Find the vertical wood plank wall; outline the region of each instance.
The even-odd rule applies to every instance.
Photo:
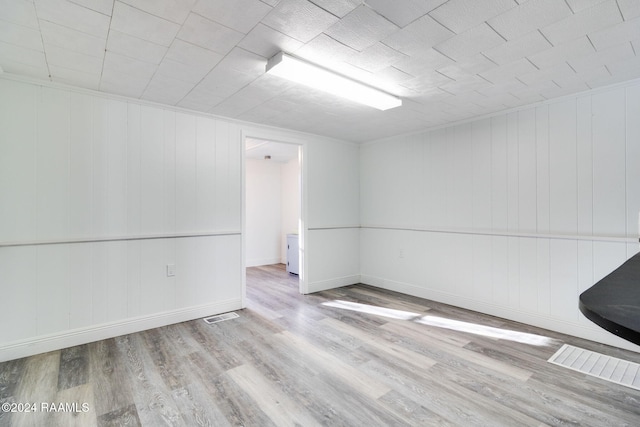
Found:
[[[0,361],[239,308],[242,303],[242,181],[243,135],[304,144],[308,172],[304,178],[307,207],[306,280],[310,292],[359,282],[359,148],[357,144],[246,123],[228,121],[110,97],[88,91],[58,88],[0,77]],[[167,278],[166,264],[176,265],[176,276]],[[177,237],[173,235],[212,234],[205,237]],[[145,239],[140,236],[166,236],[158,239]],[[41,244],[85,240],[79,243]]]
[[[94,328],[92,333],[76,339],[99,338],[101,328],[119,322],[123,332],[138,319],[152,319],[141,326],[154,325],[158,317],[179,321],[189,317],[236,309],[241,306],[241,132],[237,124],[83,93],[0,79],[0,244],[37,243],[30,245],[0,247],[0,345],[11,355],[11,344],[40,343],[45,350],[47,339],[64,336],[74,343],[74,334]],[[166,264],[176,264],[176,276],[167,278]],[[77,243],[37,244],[49,242],[69,242],[79,239],[89,241]],[[171,237],[179,235],[208,234],[204,237]],[[138,239],[142,236],[165,236],[157,239]]]
[[[366,144],[361,147],[361,270],[363,282],[441,301],[619,346],[638,348],[602,330],[584,318],[578,310],[578,295],[638,251],[638,214],[640,206],[640,85],[636,82],[439,130]]]

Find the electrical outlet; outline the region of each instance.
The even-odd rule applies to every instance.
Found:
[[[171,277],[175,276],[176,271],[175,270],[175,264],[167,264],[166,269],[166,271],[167,277]]]
[[[399,258],[402,259],[404,258],[404,250],[402,249],[400,249],[399,254]]]

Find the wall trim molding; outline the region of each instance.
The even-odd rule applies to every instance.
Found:
[[[208,316],[241,309],[241,298],[235,298],[214,303],[173,310],[107,323],[50,334],[0,345],[0,362],[11,360],[97,341],[133,333]]]
[[[321,281],[311,282],[308,285],[308,293],[313,293],[336,288],[360,283],[361,281],[360,275],[350,275]]]
[[[7,247],[32,246],[69,244],[86,243],[97,243],[123,241],[153,240],[158,239],[191,238],[201,237],[224,236],[241,235],[240,231],[235,230],[225,231],[186,233],[175,233],[163,234],[143,235],[121,236],[114,236],[96,237],[44,240],[38,240],[18,242],[0,242],[0,248]]]
[[[590,241],[624,243],[637,243],[638,239],[634,237],[617,236],[583,235],[561,234],[546,233],[495,231],[485,230],[436,228],[420,227],[405,227],[378,225],[362,225],[360,229],[385,230],[418,232],[451,234],[459,234],[477,236],[502,237],[510,237],[540,239]]]
[[[375,276],[361,275],[361,283],[372,286],[455,306],[506,319],[578,337],[633,351],[640,353],[640,347],[607,332],[595,326],[580,323],[576,321],[570,321],[504,307],[483,301],[479,301],[469,298],[459,296],[436,290],[425,288],[414,284],[395,281]]]

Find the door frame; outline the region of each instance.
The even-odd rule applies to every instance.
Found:
[[[242,151],[241,171],[242,181],[242,196],[241,200],[242,212],[241,231],[242,287],[241,301],[242,307],[246,308],[246,142],[247,138],[270,141],[276,143],[295,145],[299,147],[300,182],[299,187],[300,194],[299,221],[298,231],[299,235],[299,260],[300,264],[299,279],[299,293],[304,294],[309,293],[308,286],[308,258],[306,254],[308,231],[307,187],[308,167],[308,143],[303,136],[299,137],[294,137],[285,133],[266,129],[257,129],[251,130],[243,129],[241,133]]]

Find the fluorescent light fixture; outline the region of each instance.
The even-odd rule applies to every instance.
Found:
[[[279,52],[267,62],[266,72],[316,89],[382,110],[385,110],[403,105],[401,99],[382,91],[350,79],[318,66],[289,55],[283,52]]]

